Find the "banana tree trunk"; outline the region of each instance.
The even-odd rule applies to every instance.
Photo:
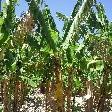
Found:
[[[56,82],[55,87],[54,97],[56,100],[56,105],[57,109],[55,109],[59,112],[64,112],[64,97],[63,93],[64,95],[63,88],[63,84],[61,70],[60,59],[55,57],[54,58],[54,68],[55,82]]]
[[[46,98],[46,112],[49,112],[51,110],[50,103],[50,81],[46,81],[46,86],[45,84],[46,88],[46,92],[45,90]]]
[[[19,95],[18,97],[19,85],[19,81],[17,79],[14,84],[15,84],[14,91],[14,99],[13,103],[14,101],[13,107],[13,111],[16,112],[18,111],[18,105],[19,107],[18,102],[19,98],[18,100]]]
[[[87,103],[86,112],[92,112],[93,110],[93,100],[92,96],[93,92],[93,84],[91,80],[87,80],[89,81],[86,81],[87,91],[87,98],[88,96],[87,100],[86,105]]]
[[[72,67],[69,67],[68,74],[68,81],[67,94],[67,112],[72,112],[71,107],[71,103],[72,91],[73,77],[73,71]]]
[[[8,79],[4,79],[3,82],[3,94],[2,92],[3,96],[3,101],[4,107],[3,112],[10,112],[9,101],[9,97],[8,93],[9,89],[8,90],[9,86],[9,80]]]
[[[104,70],[103,81],[100,88],[100,97],[97,110],[98,112],[102,112],[106,109],[104,108],[107,108],[107,105],[105,105],[105,101],[107,96],[108,96],[108,85],[107,84],[109,80],[108,81],[110,71],[108,66],[106,65],[105,64]]]

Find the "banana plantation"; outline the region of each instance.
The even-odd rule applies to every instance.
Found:
[[[28,5],[28,11],[22,14],[21,17],[17,17],[15,10],[18,0],[6,0],[2,5],[0,13],[0,112],[112,112],[112,23],[107,18],[103,4],[98,2],[97,0],[77,0],[70,17],[67,16],[59,12],[55,13],[60,21],[64,22],[63,29],[61,33],[57,27],[48,4],[43,0],[24,0]]]

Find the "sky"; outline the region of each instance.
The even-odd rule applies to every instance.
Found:
[[[54,18],[57,26],[60,32],[63,26],[63,22],[62,21],[58,21],[60,20],[56,17],[56,12],[60,12],[66,15],[66,16],[70,16],[75,4],[76,4],[76,1],[78,0],[45,0],[51,10],[52,15]],[[110,21],[112,20],[112,0],[97,0],[97,1],[102,3],[104,5],[107,16]],[[21,14],[21,12],[26,11],[27,11],[28,7],[26,2],[24,1],[26,0],[19,0],[20,2],[19,1],[19,6],[16,7],[16,12],[17,16],[20,16]]]

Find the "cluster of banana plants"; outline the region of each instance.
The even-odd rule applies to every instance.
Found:
[[[57,28],[54,20],[52,16],[49,8],[45,1],[39,0],[25,0],[29,6],[29,10],[25,13],[19,18],[16,17],[15,11],[15,7],[17,3],[17,0],[10,0],[9,2],[4,4],[0,13],[0,80],[1,98],[3,105],[3,112],[19,112],[20,108],[24,103],[26,97],[32,88],[40,88],[41,93],[45,95],[46,100],[46,112],[77,112],[81,111],[88,112],[96,112],[111,111],[112,104],[111,100],[112,88],[112,29],[112,23],[107,19],[103,5],[95,0],[77,0],[77,2],[70,17],[69,18],[57,11],[57,17],[64,22],[63,31],[59,32]],[[82,99],[79,103],[77,98]],[[63,32],[62,37],[60,34]]]

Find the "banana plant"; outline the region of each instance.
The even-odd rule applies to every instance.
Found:
[[[49,9],[48,5],[41,0],[26,0],[27,4],[28,2],[29,9],[27,13],[23,15],[23,17],[18,20],[15,16],[15,7],[16,1],[11,0],[6,6],[7,8],[1,13],[0,18],[0,70],[1,75],[5,77],[3,89],[4,105],[5,103],[4,111],[8,112],[12,108],[7,108],[11,104],[10,100],[12,99],[14,101],[13,110],[10,111],[19,111],[19,109],[23,103],[25,95],[27,95],[28,88],[33,88],[41,86],[40,88],[42,93],[46,95],[46,111],[51,111],[53,107],[54,111],[62,112],[66,111],[71,112],[73,110],[72,103],[75,102],[70,100],[77,94],[84,94],[84,98],[89,95],[88,102],[86,99],[87,108],[84,110],[89,112],[93,111],[94,107],[98,104],[97,110],[100,112],[104,111],[104,106],[106,98],[111,90],[107,89],[112,86],[110,85],[111,79],[111,55],[112,51],[111,46],[112,23],[108,21],[103,8],[102,4],[98,4],[95,0],[78,0],[76,4],[70,17],[67,17],[59,12],[57,12],[58,18],[64,21],[64,25],[63,29],[64,35],[61,37],[57,28],[54,20]],[[49,103],[52,99],[54,103],[50,105],[56,105],[49,108]],[[97,99],[97,93],[100,94]],[[9,99],[6,97],[9,93]],[[93,95],[95,96],[95,100],[93,100]],[[88,82],[92,82],[93,86]],[[10,97],[14,95],[14,99]],[[94,87],[96,90],[91,89]],[[97,102],[97,104],[94,103]]]

